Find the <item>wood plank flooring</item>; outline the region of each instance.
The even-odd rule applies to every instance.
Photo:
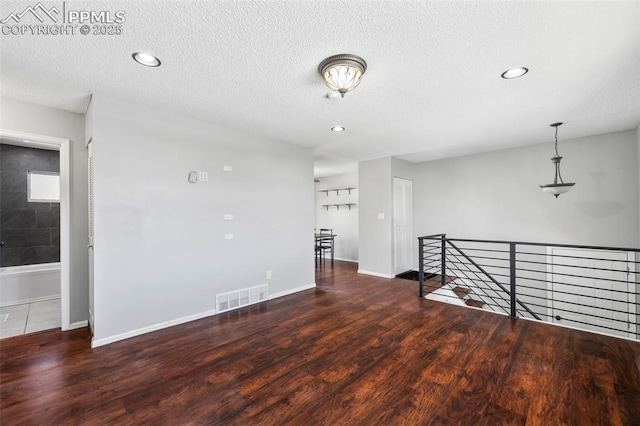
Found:
[[[356,265],[337,261],[332,269],[329,262],[317,269],[317,288],[237,311],[188,323],[92,350],[87,329],[69,332],[51,331],[0,340],[0,424],[100,424],[343,425],[561,425],[640,425],[640,343],[632,342],[499,315],[418,298],[416,281],[377,278],[356,274]]]

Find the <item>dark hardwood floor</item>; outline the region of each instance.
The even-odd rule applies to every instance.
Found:
[[[417,298],[417,282],[357,275],[356,265],[337,261],[333,269],[329,263],[317,271],[319,287],[245,309],[188,323],[91,350],[89,333],[84,329],[70,332],[50,331],[0,340],[0,424],[227,424],[250,425],[422,425],[426,424],[479,425],[525,424],[538,425],[640,425],[640,344],[633,342],[532,322]]]

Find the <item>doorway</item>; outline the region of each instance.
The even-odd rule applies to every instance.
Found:
[[[394,177],[393,180],[393,246],[394,252],[393,256],[394,262],[394,274],[399,274],[413,269],[413,241],[412,188],[412,181],[405,179]]]
[[[66,139],[21,132],[0,129],[0,139],[6,144],[39,149],[59,151],[59,199],[60,221],[59,229],[60,249],[60,298],[61,320],[61,329],[65,331],[71,329],[70,320],[70,197],[70,141]]]

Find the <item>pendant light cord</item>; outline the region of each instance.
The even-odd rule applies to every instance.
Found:
[[[558,149],[558,140],[557,136],[558,130],[558,126],[556,126],[555,129],[555,150],[556,156],[559,156]]]

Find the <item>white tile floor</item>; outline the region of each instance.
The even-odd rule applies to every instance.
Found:
[[[6,338],[38,331],[61,327],[61,318],[60,299],[53,299],[45,301],[11,306],[0,308],[0,338]]]

